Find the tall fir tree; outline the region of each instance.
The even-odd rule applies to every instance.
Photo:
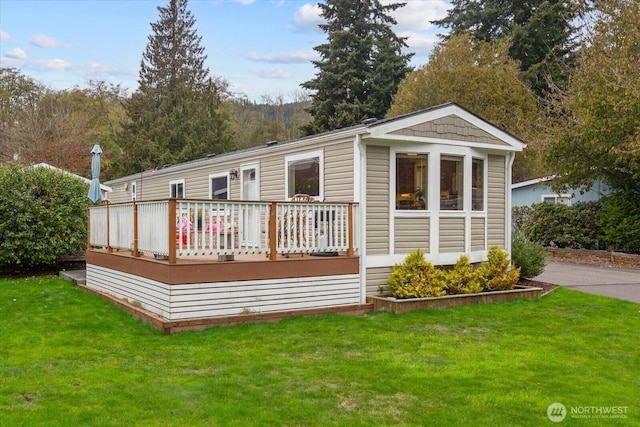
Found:
[[[308,135],[354,125],[369,117],[384,117],[399,84],[407,73],[411,70],[408,64],[412,54],[403,54],[402,49],[406,47],[406,39],[396,35],[390,27],[397,22],[389,14],[406,3],[382,4],[380,0],[329,0],[319,4],[321,15],[327,22],[319,26],[327,34],[328,42],[315,47],[322,59],[312,62],[318,71],[315,78],[300,85],[313,92],[313,100],[308,110],[313,119],[304,129]]]
[[[537,95],[543,97],[548,95],[552,86],[565,87],[575,61],[574,19],[578,14],[577,1],[563,0],[451,0],[452,7],[444,18],[431,23],[451,30],[444,40],[453,35],[468,33],[478,39],[486,42],[504,39],[508,39],[511,43],[509,51],[511,57],[519,61],[524,78],[528,80]]]
[[[194,27],[196,20],[187,8],[189,0],[170,0],[168,7],[158,7],[159,15],[158,21],[150,25],[154,33],[148,37],[148,43],[141,62],[138,82],[139,87],[126,104],[128,120],[125,124],[121,140],[123,173],[131,173],[150,168],[192,160],[214,152],[219,153],[233,149],[231,129],[229,125],[230,113],[224,104],[227,86],[224,81],[212,78],[204,64],[207,57]]]

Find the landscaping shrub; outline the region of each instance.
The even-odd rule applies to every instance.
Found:
[[[602,245],[603,238],[599,223],[603,210],[601,202],[579,202],[572,206],[560,204],[544,203],[533,204],[529,209],[523,208],[514,209],[513,214],[515,219],[513,223],[516,228],[521,230],[528,239],[546,246],[551,246],[563,248],[584,249],[599,249]]]
[[[407,256],[403,264],[395,265],[388,281],[388,285],[394,297],[399,298],[413,298],[434,297],[447,295],[476,293],[484,291],[503,290],[513,289],[519,278],[519,269],[511,265],[505,251],[493,245],[488,252],[488,260],[476,268],[470,263],[468,256],[462,255],[452,269],[444,270],[437,268],[424,258],[424,254],[419,248]]]
[[[482,283],[482,278],[480,270],[476,268],[470,263],[469,259],[466,255],[462,255],[452,269],[443,271],[442,278],[447,294],[451,295],[460,294],[469,294],[481,292],[483,288]]]
[[[60,257],[77,253],[86,247],[86,217],[88,184],[62,172],[44,168],[23,167],[4,163],[0,168],[0,240],[0,269],[27,271],[54,265]]]
[[[516,267],[512,266],[505,251],[494,245],[490,249],[487,256],[488,260],[481,263],[479,269],[482,279],[483,290],[488,291],[510,290],[517,284],[520,274],[520,270]]]
[[[629,193],[617,193],[606,198],[604,202],[605,210],[601,217],[600,222],[603,234],[607,242],[616,250],[631,253],[640,253],[640,195]]]
[[[542,245],[538,243],[530,241],[519,229],[513,230],[512,238],[511,259],[514,266],[520,269],[520,273],[521,277],[529,278],[537,276],[542,273],[546,265],[546,261],[544,249]]]
[[[388,280],[388,285],[395,298],[417,298],[442,296],[446,294],[441,276],[441,271],[424,258],[424,254],[419,248],[406,257],[404,263],[399,265],[395,265]]]

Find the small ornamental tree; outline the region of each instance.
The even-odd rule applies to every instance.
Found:
[[[42,269],[53,266],[60,257],[73,254],[83,250],[86,245],[86,219],[88,184],[65,173],[45,168],[22,167],[11,164],[1,164],[0,172],[0,218],[0,269],[19,271],[30,271]]]

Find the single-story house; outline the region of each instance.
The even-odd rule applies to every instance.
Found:
[[[45,162],[41,162],[33,165],[32,167],[37,168],[45,168],[55,170],[63,173],[83,181],[90,185],[91,181],[90,179],[81,176],[64,170],[57,167],[49,164]],[[100,186],[101,191],[103,200],[107,200],[109,195],[112,192],[112,188],[106,185],[101,183]]]
[[[362,308],[370,295],[385,287],[392,268],[418,247],[436,265],[453,265],[463,253],[473,262],[485,260],[489,248],[494,244],[510,252],[511,230],[511,170],[516,152],[523,150],[524,142],[459,106],[451,103],[388,119],[369,119],[356,126],[285,142],[273,141],[259,147],[219,155],[126,176],[107,182],[113,189],[109,205],[91,208],[87,257],[87,287],[121,300],[133,301],[177,330],[186,325],[206,324],[216,317],[270,312]]]
[[[547,203],[560,203],[570,206],[575,203],[580,202],[598,201],[604,196],[609,194],[610,190],[608,186],[600,180],[596,180],[593,186],[587,191],[584,187],[570,190],[564,193],[559,194],[551,188],[551,183],[555,177],[555,175],[515,183],[511,185],[511,189],[512,193],[511,198],[513,207],[520,206],[530,206],[536,203],[546,202]]]

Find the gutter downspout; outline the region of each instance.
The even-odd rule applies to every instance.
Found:
[[[355,149],[357,153],[354,160],[355,166],[357,167],[358,175],[354,181],[354,193],[359,204],[357,222],[359,226],[358,246],[359,258],[360,284],[360,304],[366,303],[366,284],[367,280],[366,273],[366,190],[367,186],[366,179],[366,147],[362,144],[361,135],[357,134],[355,138]]]
[[[512,178],[512,169],[515,158],[515,152],[510,152],[506,159],[507,167],[505,183],[505,229],[505,249],[511,259],[512,224],[512,192],[511,188]]]

